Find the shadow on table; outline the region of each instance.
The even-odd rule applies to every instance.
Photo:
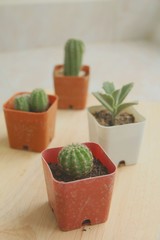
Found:
[[[5,148],[9,148],[10,147],[9,144],[7,136],[5,137],[1,137],[0,135],[0,147]]]

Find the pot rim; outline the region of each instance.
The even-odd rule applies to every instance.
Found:
[[[3,105],[3,110],[7,112],[7,111],[9,112],[13,112],[18,114],[22,114],[29,115],[27,114],[36,115],[34,114],[39,115],[43,115],[47,113],[50,109],[53,104],[58,100],[58,96],[56,95],[47,94],[49,98],[50,102],[50,104],[47,110],[42,112],[30,112],[17,110],[6,105],[9,105],[10,102],[11,104],[15,96],[17,96],[23,94],[27,94],[31,92],[27,92],[23,91],[25,92],[18,92],[12,95]]]
[[[81,70],[82,71],[86,72],[85,73],[84,77],[83,75],[81,76],[66,76],[62,74],[61,76],[58,76],[55,74],[61,70],[63,70],[64,66],[64,64],[57,64],[56,66],[55,64],[54,71],[54,76],[61,77],[70,78],[74,77],[73,78],[77,77],[75,78],[85,78],[89,76],[90,74],[90,66],[88,65],[82,65]]]
[[[144,123],[146,120],[146,118],[137,111],[133,106],[126,108],[126,110],[128,109],[130,113],[134,114],[132,115],[136,114],[136,115],[140,120],[135,121],[137,122],[120,125],[106,126],[101,125],[96,119],[93,115],[92,113],[94,112],[91,110],[95,108],[100,109],[98,108],[103,109],[105,109],[105,107],[101,105],[94,105],[87,108],[88,115],[89,113],[91,117],[92,117],[99,127],[106,129],[120,128],[124,127],[123,128],[130,126],[134,126],[144,124]]]
[[[79,179],[72,181],[67,182],[61,181],[56,180],[53,175],[49,166],[48,167],[48,162],[46,161],[44,156],[45,152],[50,151],[56,149],[61,149],[62,147],[63,146],[57,147],[49,148],[42,151],[41,154],[42,162],[43,160],[44,164],[46,164],[48,168],[53,181],[54,181],[59,184],[66,185],[71,184],[75,184],[79,182],[84,182],[88,181],[89,182],[94,180],[97,179],[107,178],[113,175],[115,175],[115,174],[117,170],[117,166],[115,164],[106,153],[104,149],[98,144],[94,142],[91,142],[87,141],[89,142],[84,142],[81,144],[93,144],[99,146],[101,148],[105,155],[108,159],[110,163],[111,163],[114,170],[110,173],[109,173],[106,175],[97,176],[88,178],[80,179]]]

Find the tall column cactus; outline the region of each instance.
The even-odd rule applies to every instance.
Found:
[[[48,101],[48,97],[44,90],[40,88],[36,88],[38,89],[34,89],[31,94],[30,97],[30,99],[31,111],[36,112],[42,112],[46,110],[47,110],[49,102]]]
[[[70,39],[66,42],[65,47],[65,51],[64,68],[64,75],[67,76],[78,76],[82,65],[82,61],[84,50],[84,44],[81,40],[71,39]]]
[[[88,147],[82,144],[72,144],[62,148],[62,149],[59,153],[58,157],[59,163],[64,172],[70,176],[71,176],[76,179],[80,178],[84,176],[92,170],[93,164],[93,156],[91,152]]]

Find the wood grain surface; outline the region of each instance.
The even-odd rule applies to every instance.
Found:
[[[146,119],[144,135],[138,162],[136,165],[118,167],[109,218],[106,223],[92,226],[86,226],[74,231],[64,232],[60,231],[56,223],[55,218],[48,204],[40,153],[29,152],[9,148],[3,111],[0,115],[0,240],[52,240],[112,240],[160,240],[160,102],[142,102],[136,107]],[[72,110],[58,110],[57,115],[55,136],[51,143],[48,147],[64,146],[64,145],[75,142],[85,142],[89,140],[87,115],[87,109],[74,111]],[[99,103],[93,96],[88,96],[88,106]]]

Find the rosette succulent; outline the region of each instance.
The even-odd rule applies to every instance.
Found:
[[[114,125],[116,116],[125,109],[133,105],[135,105],[139,103],[136,101],[124,103],[124,101],[127,96],[133,87],[134,85],[132,82],[128,84],[124,85],[119,89],[115,89],[115,87],[113,83],[111,82],[104,82],[102,87],[104,91],[104,93],[98,92],[93,92],[93,94],[102,105],[106,108],[108,112],[110,112],[112,120],[112,125]]]

